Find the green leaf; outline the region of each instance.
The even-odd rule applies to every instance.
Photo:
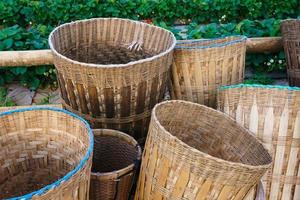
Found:
[[[9,38],[7,40],[6,38],[3,42],[3,43],[5,47],[5,49],[10,49],[13,45],[13,39]]]
[[[12,83],[15,77],[12,73],[5,73],[4,78],[5,83]]]
[[[33,44],[34,48],[38,49],[42,49],[44,45],[43,44],[42,42],[37,41],[33,41]]]
[[[40,83],[40,80],[38,78],[34,77],[31,79],[33,80],[28,83],[30,88],[30,89],[35,90],[39,87]]]
[[[27,72],[27,68],[25,67],[18,67],[10,69],[11,72],[16,75],[25,74]]]
[[[0,77],[0,85],[4,85],[5,82],[3,77],[1,75]]]
[[[20,47],[24,46],[24,42],[20,41],[17,41],[14,43],[15,47]]]
[[[40,75],[42,75],[49,70],[47,68],[46,66],[40,66],[42,67],[37,67],[35,68],[35,72]]]

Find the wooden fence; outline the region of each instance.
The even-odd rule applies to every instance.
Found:
[[[52,54],[50,50],[30,50],[26,51],[0,51],[0,67],[5,67],[26,66],[50,65],[53,64],[53,59]],[[281,37],[262,37],[258,38],[247,38],[247,53],[278,52],[283,49]]]

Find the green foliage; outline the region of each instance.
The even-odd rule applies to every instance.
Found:
[[[290,18],[294,18],[299,15],[300,5],[300,1],[296,0],[188,0],[2,0],[0,3],[0,51],[7,50],[17,50],[44,49],[48,48],[47,39],[50,32],[53,28],[60,24],[76,20],[97,17],[115,17],[128,18],[136,20],[147,20],[152,21],[157,25],[168,28],[179,22],[190,24],[188,27],[188,38],[208,38],[217,37],[234,34],[244,34],[250,37],[269,36],[275,36],[279,34],[279,29],[280,19]],[[19,68],[0,69],[0,85],[14,81],[19,80],[24,84],[34,89],[41,84],[54,83],[56,78],[52,67],[48,66],[43,66],[39,68]],[[247,66],[254,67],[262,71],[268,71],[284,69],[284,64],[280,64],[275,62],[270,65],[266,65],[275,56],[279,58],[281,54],[270,54],[264,55],[260,54],[247,56]],[[170,28],[179,38],[179,30]],[[197,25],[204,24],[204,26]]]
[[[0,107],[10,106],[14,106],[17,104],[15,103],[8,97],[7,96],[7,89],[3,87],[0,87]]]
[[[192,21],[198,23],[207,23],[230,22],[238,22],[244,19],[252,20],[257,19],[275,18],[282,19],[292,17],[297,17],[300,7],[299,0],[209,0],[120,0],[40,0],[6,0],[0,2],[0,19],[4,25],[9,26],[16,24],[22,24],[27,25],[31,22],[33,24],[47,24],[55,26],[61,23],[67,22],[79,19],[97,17],[119,17],[140,20],[151,18],[155,21],[163,21],[170,25],[176,20],[180,20],[188,22]]]
[[[250,79],[247,79],[243,82],[246,84],[258,84],[269,85],[273,83],[275,81],[273,80],[269,77],[267,77],[267,76],[263,74],[257,73],[258,74],[254,74]]]
[[[248,19],[243,20],[238,23],[233,22],[224,24],[214,23],[209,24],[205,25],[199,25],[195,23],[192,23],[188,25],[186,34],[188,39],[197,38],[195,39],[202,38],[213,38],[230,35],[244,35],[248,37],[255,37],[278,36],[280,33],[280,19],[269,18],[271,19],[257,20],[252,21]]]
[[[39,49],[43,49],[48,48],[48,43],[47,39],[48,35],[53,28],[49,26],[39,25],[30,27],[26,29],[17,25],[0,30],[0,51],[13,50],[22,50]],[[22,84],[31,88],[31,89],[35,89],[41,84],[53,83],[56,79],[53,67],[49,66],[42,66],[38,67],[33,67],[29,68],[19,67],[14,68],[0,69],[0,85],[6,83],[10,83],[18,79]],[[48,72],[48,76],[44,76],[47,74]]]

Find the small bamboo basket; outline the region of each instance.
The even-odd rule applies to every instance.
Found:
[[[92,164],[93,142],[93,134],[86,121],[70,112],[56,108],[35,107],[37,108],[27,108],[12,110],[0,113],[0,192],[0,199],[28,200],[26,199],[49,200],[55,199],[58,200],[72,199],[85,200],[89,200],[89,192],[90,172]]]
[[[300,54],[300,20],[298,19],[292,19],[294,20],[288,19],[290,20],[283,20],[281,23],[281,30],[283,39],[283,43],[287,65],[287,72],[289,84],[291,86],[300,86],[300,62],[299,58]]]
[[[224,112],[232,117],[240,124],[251,131],[264,145],[270,151],[274,161],[272,168],[266,173],[262,180],[265,191],[265,198],[271,200],[286,200],[291,199],[298,200],[300,197],[300,162],[299,158],[300,154],[300,88],[296,88],[281,86],[249,85],[237,85],[221,87],[218,93],[218,109]],[[251,200],[255,199],[255,189],[249,195],[247,199]]]
[[[242,83],[244,79],[245,58],[246,48],[246,37],[242,36],[232,36],[219,39],[182,41],[177,43],[174,53],[174,61],[172,65],[171,95],[172,99],[180,99],[202,104],[212,107],[216,107],[216,98],[217,88],[222,85],[226,85]]]
[[[249,131],[240,126],[225,114],[202,105],[190,102],[177,100],[173,101],[167,101],[156,105],[153,110],[146,144],[142,159],[141,169],[135,199],[148,200],[171,199],[181,200],[192,199],[208,199],[212,200],[219,199],[225,200],[234,199],[238,200],[243,199],[249,190],[258,183],[260,179],[270,166],[272,161],[270,155],[260,142],[251,135]]]
[[[90,200],[127,200],[130,196],[138,174],[140,160],[141,158],[141,149],[136,140],[126,134],[119,131],[107,129],[94,129],[95,145],[91,178],[90,193]]]
[[[155,104],[163,100],[168,80],[169,71],[173,57],[173,49],[176,43],[176,39],[172,33],[164,29],[144,23],[126,19],[110,18],[99,18],[95,19],[83,20],[62,25],[53,30],[49,37],[49,44],[54,56],[54,63],[58,73],[58,80],[60,87],[63,103],[65,108],[81,116],[88,120],[93,128],[106,128],[120,130],[135,137],[137,139],[145,138],[149,123],[151,111]]]

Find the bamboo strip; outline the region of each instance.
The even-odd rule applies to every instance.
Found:
[[[114,18],[94,18],[96,19],[81,20],[61,25],[52,31],[49,37],[49,45],[54,55],[54,62],[60,82],[59,84],[62,96],[64,109],[65,108],[87,119],[93,128],[104,128],[120,130],[138,139],[141,144],[146,137],[151,110],[155,104],[163,100],[168,79],[169,69],[172,63],[173,49],[176,43],[176,39],[172,33],[164,29],[140,22],[126,19]]]
[[[271,154],[274,160],[273,167],[263,176],[262,181],[265,191],[265,197],[270,200],[291,199],[295,199],[299,200],[300,196],[300,177],[299,173],[300,161],[299,157],[300,145],[300,110],[300,88],[294,87],[273,86],[253,85],[245,85],[241,84],[221,88],[218,93],[218,109],[233,117],[239,123],[253,132],[264,144]],[[246,200],[251,200],[255,199],[254,191],[251,191]],[[243,115],[244,121],[243,123],[240,122],[241,114]]]
[[[175,92],[171,92],[172,95],[172,99],[178,99],[190,101],[197,103],[203,103],[203,104],[214,108],[216,104],[216,96],[217,88],[222,85],[227,85],[241,83],[244,79],[244,61],[246,49],[246,37],[242,36],[232,36],[223,38],[200,41],[191,41],[185,42],[179,41],[174,50],[174,58],[172,70],[172,89]]]
[[[140,176],[135,198],[137,200],[175,200],[197,199],[223,200],[232,199],[241,200],[253,186],[255,186],[262,176],[271,165],[271,157],[265,148],[245,129],[240,126],[226,115],[215,110],[202,105],[190,102],[177,100],[175,101],[167,101],[157,104],[152,112],[151,122],[145,148],[146,153],[143,156]]]

